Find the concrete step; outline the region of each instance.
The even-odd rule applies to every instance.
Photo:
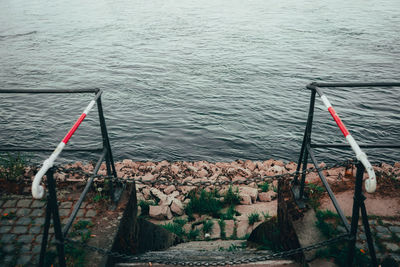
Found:
[[[244,248],[246,241],[242,240],[216,240],[212,241],[199,241],[183,243],[180,244],[163,251],[153,251],[140,255],[147,260],[142,262],[128,263],[119,263],[115,265],[119,267],[136,266],[175,266],[177,265],[152,263],[152,261],[162,259],[168,261],[194,263],[200,262],[204,265],[195,265],[198,266],[211,266],[216,263],[229,261],[233,262],[237,260],[248,259],[265,255],[270,254],[272,251],[266,251]],[[233,264],[228,266],[280,266],[300,266],[300,265],[291,260],[278,260],[261,261],[243,264]]]

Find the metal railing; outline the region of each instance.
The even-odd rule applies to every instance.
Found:
[[[102,90],[98,89],[72,89],[64,90],[42,89],[0,89],[0,94],[8,93],[17,94],[55,94],[94,93],[95,97],[85,109],[81,115],[54,151],[48,148],[8,148],[0,147],[0,151],[18,152],[22,151],[37,152],[44,152],[53,151],[50,157],[44,162],[42,167],[36,175],[32,184],[32,195],[36,198],[41,198],[45,190],[40,185],[41,178],[46,174],[48,188],[46,212],[45,217],[44,230],[39,261],[39,266],[43,266],[47,245],[51,216],[53,219],[55,236],[57,241],[56,244],[60,266],[66,266],[64,246],[64,240],[67,236],[69,230],[93,182],[94,177],[98,172],[103,161],[106,162],[107,176],[112,177],[116,177],[117,175],[114,163],[112,152],[101,101]],[[70,152],[102,152],[94,168],[93,173],[76,203],[70,216],[66,224],[62,230],[61,227],[56,190],[56,186],[54,178],[54,170],[53,165],[58,156],[64,150]],[[66,145],[86,116],[96,103],[97,104],[100,126],[102,137],[102,148],[64,149]],[[110,182],[110,190],[112,201],[117,202],[122,192],[122,188],[115,189]]]
[[[348,257],[347,261],[349,266],[353,264],[359,215],[361,210],[362,219],[367,239],[368,246],[373,266],[378,266],[375,250],[369,225],[367,213],[364,201],[366,198],[362,192],[362,186],[364,171],[367,170],[369,176],[365,185],[367,192],[373,193],[376,188],[376,180],[374,171],[364,152],[360,148],[392,148],[399,149],[400,145],[396,144],[364,144],[358,145],[345,126],[335,111],[321,88],[327,88],[348,87],[352,88],[361,87],[400,87],[400,82],[377,82],[373,83],[312,83],[306,86],[311,92],[310,103],[307,122],[299,157],[297,170],[298,174],[301,168],[304,171],[307,167],[309,157],[317,170],[320,178],[346,230],[350,235],[350,243]],[[346,149],[351,148],[355,153],[358,160],[357,167],[351,226],[348,222],[327,181],[325,176],[320,168],[314,152],[314,148],[331,148]],[[313,144],[311,136],[312,130],[316,94],[319,95],[349,144]],[[299,182],[299,175],[294,176],[292,190],[299,207],[304,208],[304,192],[306,173],[302,172],[301,178]]]

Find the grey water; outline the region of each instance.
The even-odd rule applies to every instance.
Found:
[[[270,158],[297,160],[307,117],[310,93],[304,86],[313,81],[339,82],[366,81],[400,81],[400,0],[367,1],[287,0],[72,0],[49,1],[1,0],[0,5],[0,89],[39,89],[100,88],[104,90],[102,99],[113,152],[116,159],[130,158],[134,160],[192,160],[229,161],[237,159],[263,160]],[[0,94],[0,147],[40,147],[55,148],[92,98],[90,94],[68,95],[32,95]],[[354,137],[361,143],[400,143],[400,88],[338,88],[324,90]],[[343,136],[318,98],[312,137],[315,142],[345,143]],[[68,147],[94,147],[102,145],[97,110],[93,109],[71,140]],[[374,149],[366,151],[372,161],[400,161],[400,152],[388,149]],[[353,153],[326,149],[317,151],[318,159],[327,162],[349,158]],[[63,160],[95,160],[95,155],[85,153],[73,154],[63,153]],[[42,159],[50,153],[32,155],[36,159]]]

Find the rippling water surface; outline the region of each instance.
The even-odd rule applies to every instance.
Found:
[[[396,0],[369,1],[285,0],[129,0],[48,1],[1,0],[0,8],[0,88],[53,88],[57,89],[97,87],[104,90],[103,103],[114,154],[117,159],[130,158],[137,160],[194,160],[227,161],[238,159],[266,159],[271,157],[294,161],[298,156],[306,120],[310,92],[304,88],[310,81],[390,81],[400,79],[400,2]],[[40,146],[55,147],[91,99],[92,95],[4,95],[0,96],[0,146]],[[400,136],[400,89],[363,88],[359,89],[326,89],[328,96],[357,140],[367,143],[377,142],[398,143]],[[320,142],[343,142],[343,138],[319,99],[317,101],[313,138]],[[70,147],[93,146],[101,144],[97,112],[93,111],[70,142]],[[400,160],[400,153],[388,149],[367,151],[371,160]],[[318,152],[318,158],[325,161],[331,156],[335,159],[342,159],[349,154],[334,150]],[[65,160],[94,159],[93,155],[82,153],[78,155],[63,154]]]

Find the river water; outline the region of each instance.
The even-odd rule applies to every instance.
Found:
[[[103,103],[114,155],[117,159],[130,158],[137,160],[192,160],[229,161],[237,159],[261,160],[271,158],[294,160],[298,157],[306,120],[310,93],[304,86],[313,81],[391,81],[400,79],[400,0],[367,1],[289,0],[70,0],[50,1],[1,0],[0,8],[0,88],[100,88],[104,90]],[[2,94],[0,98],[0,143],[2,147],[55,147],[75,121],[93,96],[88,94],[72,95],[28,95]],[[398,143],[400,136],[400,89],[365,88],[357,89],[338,88],[324,90],[355,138],[363,143]],[[313,139],[317,142],[344,142],[343,137],[319,99],[317,99]],[[69,147],[85,147],[101,145],[97,111],[89,115],[70,142]],[[388,149],[374,150],[366,151],[372,161],[391,161],[400,159],[400,153]],[[333,150],[318,150],[318,160],[342,160],[352,154]],[[64,160],[94,159],[93,155],[81,154],[63,154]],[[45,155],[34,155],[35,159],[42,159]]]

